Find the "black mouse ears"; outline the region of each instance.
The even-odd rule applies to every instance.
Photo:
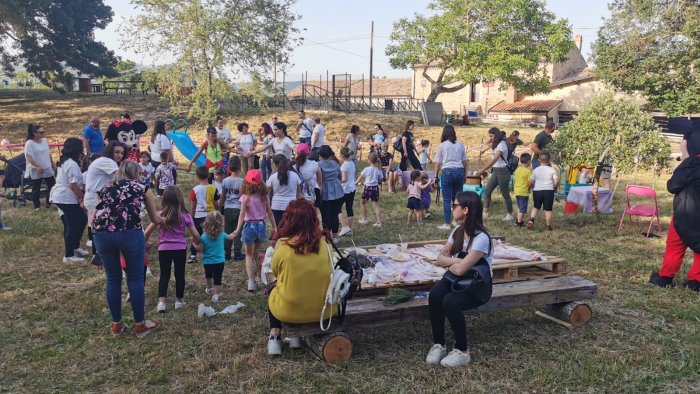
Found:
[[[147,124],[144,121],[140,120],[134,120],[132,124],[132,128],[136,134],[142,134],[146,132],[148,128]]]

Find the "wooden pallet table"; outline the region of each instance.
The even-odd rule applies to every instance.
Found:
[[[385,307],[381,297],[362,297],[348,301],[344,324],[340,325],[333,323],[329,331],[321,331],[318,323],[308,324],[286,324],[285,329],[288,336],[303,337],[307,348],[320,359],[330,363],[341,363],[350,359],[353,351],[353,344],[346,330],[357,328],[366,328],[428,320],[428,299],[414,299],[406,303]],[[492,296],[489,302],[476,309],[465,311],[467,315],[521,307],[532,306],[540,307],[547,313],[574,326],[584,326],[592,317],[592,308],[584,301],[594,298],[597,292],[597,285],[591,281],[577,276],[559,276],[559,277],[504,283],[494,285]]]
[[[494,284],[522,281],[534,279],[543,279],[557,277],[566,274],[566,262],[563,258],[555,256],[544,256],[546,260],[537,261],[533,261],[510,259],[494,259],[492,263],[493,279]],[[430,289],[438,280],[421,280],[419,281],[412,281],[390,282],[370,284],[363,283],[361,289],[357,291],[355,297],[360,297],[382,295],[386,294],[390,288],[397,287],[412,291],[425,291]],[[435,244],[444,245],[446,240],[432,240],[427,241],[408,243],[408,249],[422,247],[428,245]],[[527,249],[508,244],[508,246],[527,252],[533,252]],[[360,248],[367,250],[376,249],[376,246],[364,246]]]

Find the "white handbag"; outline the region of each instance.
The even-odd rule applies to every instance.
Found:
[[[320,318],[320,327],[322,331],[326,331],[330,328],[332,320],[332,313],[329,317],[327,326],[324,327],[324,318],[327,306],[331,306],[336,305],[340,306],[348,293],[350,288],[350,275],[342,270],[334,266],[334,259],[331,247],[327,243],[327,248],[329,256],[329,260],[332,270],[330,281],[326,294]]]

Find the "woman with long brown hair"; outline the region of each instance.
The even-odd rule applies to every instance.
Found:
[[[282,349],[280,336],[282,323],[303,323],[318,322],[323,306],[332,271],[331,250],[328,234],[321,230],[314,205],[308,201],[301,199],[291,202],[285,213],[282,223],[273,237],[278,240],[272,259],[272,271],[277,279],[276,285],[271,291],[268,303],[270,326],[270,333],[267,350],[270,355],[277,356],[282,355]],[[299,338],[290,338],[289,344],[290,348],[300,348]],[[337,311],[333,309],[323,318],[328,318]]]

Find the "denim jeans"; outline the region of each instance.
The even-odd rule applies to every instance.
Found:
[[[106,276],[106,295],[108,305],[113,322],[120,322],[122,318],[121,309],[121,294],[122,272],[120,261],[120,252],[124,257],[126,264],[125,270],[128,289],[135,322],[142,322],[144,318],[145,289],[144,282],[144,270],[145,238],[142,230],[127,230],[125,231],[109,232],[103,231],[94,233],[94,241],[103,263]]]
[[[64,213],[63,217],[64,229],[64,239],[65,257],[74,257],[74,250],[80,247],[80,241],[87,224],[87,213],[81,208],[79,204],[56,204],[59,209]]]
[[[261,165],[261,169],[263,180],[266,181],[272,173],[272,169],[271,164],[272,161],[265,156],[263,156]]]
[[[451,214],[452,210],[451,204],[452,204],[455,195],[463,190],[464,179],[465,177],[464,168],[446,168],[442,170],[440,182],[443,198],[443,206],[444,220],[446,224],[451,224],[452,218]]]

